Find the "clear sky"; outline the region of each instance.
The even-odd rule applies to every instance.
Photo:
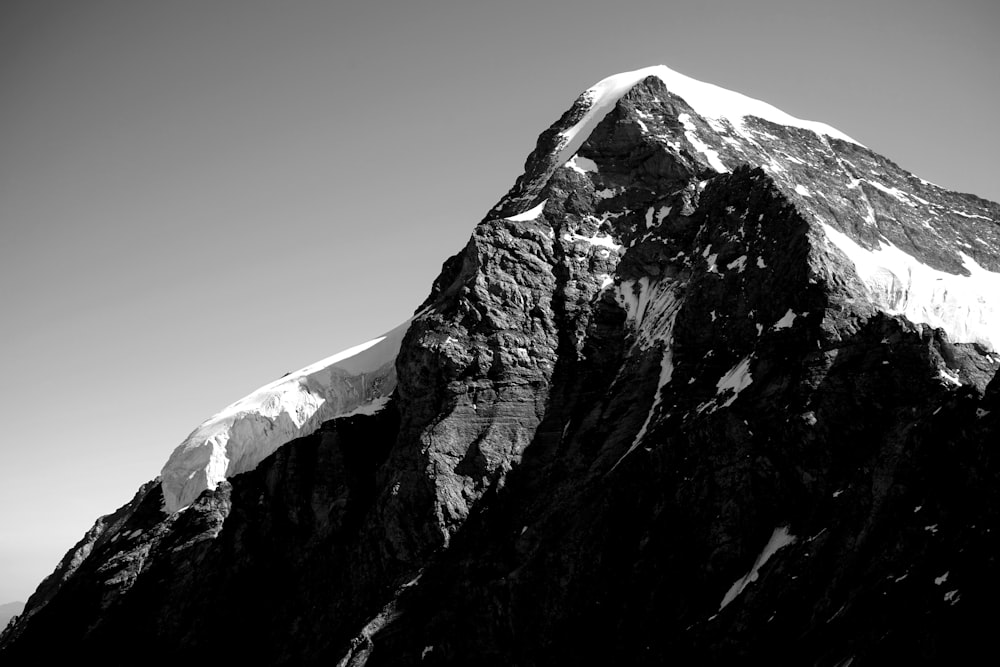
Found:
[[[309,2],[90,0],[4,0],[0,10],[0,602],[24,599],[97,518],[128,501],[141,483],[156,476],[172,450],[200,421],[262,384],[397,325],[425,296],[444,259],[462,247],[472,228],[514,181],[537,137],[583,90],[611,73],[662,63],[688,75],[766,100],[793,115],[829,123],[926,179],[950,188],[1000,200],[998,111],[1000,103],[1000,4],[993,0],[778,0],[424,1]]]

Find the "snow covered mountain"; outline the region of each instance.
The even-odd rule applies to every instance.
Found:
[[[409,321],[384,335],[329,357],[264,386],[222,410],[199,426],[176,448],[160,474],[165,512],[172,513],[186,507],[206,489],[214,490],[221,481],[252,469],[284,443],[316,431],[322,423],[331,419],[361,414],[373,414],[385,406],[395,386],[395,358]]]
[[[140,654],[165,663],[189,656],[270,664],[732,664],[736,662],[822,665],[961,662],[987,649],[997,615],[1000,470],[994,451],[1000,423],[1000,205],[925,182],[842,133],[659,66],[608,77],[584,93],[539,140],[516,184],[475,228],[466,247],[447,261],[412,320],[387,335],[273,382],[206,421],[173,454],[161,474],[117,512],[101,518],[30,599],[22,618],[0,637],[0,660],[21,665],[72,652],[78,659]]]

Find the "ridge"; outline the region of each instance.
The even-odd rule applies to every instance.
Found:
[[[778,113],[659,67],[611,76],[589,89],[540,137],[517,182],[473,229],[467,245],[447,260],[415,317],[355,357],[336,356],[269,385],[208,420],[190,459],[220,452],[227,460],[183,512],[162,513],[168,487],[154,479],[120,510],[99,520],[28,603],[24,616],[0,637],[0,659],[24,665],[71,650],[77,659],[140,652],[155,644],[165,664],[195,653],[204,658],[280,664],[588,664],[594,662],[726,664],[772,660],[825,665],[959,660],[987,647],[997,616],[1000,462],[993,445],[1000,430],[996,300],[1000,270],[1000,205],[927,184],[876,152],[809,121],[777,122]],[[216,423],[262,457],[253,462],[209,436]],[[293,424],[290,413],[321,400],[331,408]],[[266,423],[258,420],[272,405],[285,411]]]

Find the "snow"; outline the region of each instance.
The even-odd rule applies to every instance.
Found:
[[[673,328],[682,302],[675,283],[668,280],[659,281],[650,285],[648,276],[636,281],[623,281],[618,290],[619,301],[626,310],[626,323],[632,326],[635,332],[637,346],[645,350],[656,345],[661,345],[660,373],[650,408],[643,423],[629,448],[610,469],[613,470],[631,453],[639,446],[654,418],[662,399],[662,390],[672,379],[674,369],[673,360]]]
[[[759,577],[759,571],[774,554],[782,548],[796,542],[797,538],[790,534],[788,526],[783,526],[775,529],[766,545],[755,561],[750,571],[732,585],[725,595],[719,607],[720,611],[738,597],[750,583],[757,581]]]
[[[742,255],[735,260],[726,265],[726,268],[730,270],[736,268],[738,273],[742,273],[746,267],[746,263],[748,258],[747,255]]]
[[[763,258],[764,257],[758,256],[756,262],[758,268],[762,269],[766,268],[766,264]]]
[[[389,396],[381,396],[361,405],[349,412],[338,415],[337,418],[344,418],[354,416],[363,415],[370,416],[378,413],[389,403]]]
[[[793,325],[793,323],[797,316],[792,309],[788,309],[788,311],[771,327],[776,330],[780,329],[789,328]]]
[[[395,361],[402,339],[409,327],[409,320],[386,334],[326,358],[268,384],[223,409],[198,426],[172,453],[161,472],[165,512],[173,513],[190,504],[203,490],[215,488],[222,480],[253,469],[264,459],[288,441],[312,433],[324,422],[337,417],[362,414],[373,414],[383,408],[395,386]]]
[[[720,173],[727,173],[729,170],[720,159],[716,150],[711,148],[697,137],[696,130],[696,126],[691,122],[689,114],[683,113],[678,116],[685,129],[685,136],[693,148],[698,152],[704,154],[711,167],[716,171]]]
[[[894,187],[888,187],[878,182],[867,179],[863,179],[869,184],[882,192],[891,196],[899,201],[913,207],[917,206],[910,199],[910,195]],[[923,199],[919,200],[927,206],[931,203]]]
[[[794,188],[796,193],[800,194],[800,195],[809,197],[811,195],[808,189],[804,185],[798,184]]]
[[[948,579],[950,572],[946,571],[944,574],[934,579],[934,583],[939,586],[944,584]]]
[[[753,381],[752,376],[749,371],[750,361],[750,357],[746,357],[722,377],[717,383],[717,395],[722,395],[730,389],[733,393],[721,407],[728,407],[733,404],[741,391],[747,388]]]
[[[957,210],[953,210],[952,212],[960,216],[971,219],[981,219],[993,222],[991,218],[985,216],[972,214],[968,214]]]
[[[718,253],[714,253],[707,256],[706,258],[707,266],[708,264],[707,272],[712,273],[718,273],[718,268],[717,263]]]
[[[522,213],[509,217],[505,218],[506,220],[514,222],[521,222],[532,221],[538,218],[542,213],[546,203],[547,203],[547,199],[541,201],[538,205]]]
[[[574,242],[581,241],[595,246],[599,246],[614,250],[620,253],[624,252],[624,246],[618,244],[609,236],[603,236],[598,234],[588,237],[575,233],[566,233],[563,237],[565,241]]]
[[[954,375],[947,370],[942,368],[943,369],[939,369],[938,377],[946,384],[955,386],[959,387],[962,386],[962,382],[957,375],[957,373]]]
[[[598,173],[599,169],[594,161],[588,158],[578,155],[574,155],[564,166],[584,175],[588,173]]]
[[[595,128],[633,86],[649,76],[659,77],[670,92],[682,98],[699,115],[709,121],[727,121],[739,133],[748,135],[742,121],[747,117],[758,117],[777,124],[801,128],[856,144],[857,142],[838,130],[826,124],[796,118],[765,102],[707,83],[688,77],[662,65],[612,75],[602,80],[583,93],[590,105],[577,123],[563,132],[556,164],[564,164],[577,152]]]
[[[672,209],[672,206],[661,206],[658,211],[655,211],[655,215],[656,223],[659,224],[668,216]],[[647,229],[651,228],[653,224],[654,213],[655,207],[648,207],[645,217],[645,225]]]
[[[638,322],[640,315],[640,300],[635,289],[638,284],[641,288],[642,281],[649,281],[645,278],[641,278],[639,283],[630,280],[621,282],[616,289],[616,299],[621,307],[625,310],[627,321],[632,320]]]
[[[1000,292],[1000,274],[986,270],[966,254],[959,252],[963,265],[970,275],[964,276],[933,269],[888,242],[881,241],[878,251],[865,249],[848,236],[825,223],[821,223],[829,240],[852,261],[873,302],[888,314],[904,316],[912,322],[943,329],[951,341],[957,343],[976,343],[1000,351],[1000,302],[995,298]]]

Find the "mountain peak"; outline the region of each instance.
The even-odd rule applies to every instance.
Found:
[[[447,260],[416,315],[385,337],[271,383],[203,424],[129,504],[98,520],[30,599],[22,617],[0,637],[4,664],[39,664],[63,649],[82,659],[160,649],[162,661],[202,658],[272,664],[554,663],[723,664],[772,661],[776,644],[796,664],[945,663],[987,650],[998,616],[990,583],[998,581],[1000,463],[994,447],[1000,428],[1000,308],[1000,205],[931,185],[826,125],[796,119],[766,104],[658,66],[608,77],[589,89],[540,138],[515,186],[474,228],[463,250]]]
[[[662,81],[669,92],[681,98],[703,118],[719,121],[728,121],[737,132],[743,133],[743,119],[749,116],[760,118],[778,124],[807,129],[817,133],[861,145],[857,141],[840,131],[824,123],[799,119],[765,102],[719,86],[694,79],[663,65],[657,65],[620,73],[605,78],[589,88],[580,97],[588,110],[577,123],[563,132],[564,141],[559,156],[564,163],[579,149],[594,128],[625,94],[641,81],[649,77],[655,77]]]

